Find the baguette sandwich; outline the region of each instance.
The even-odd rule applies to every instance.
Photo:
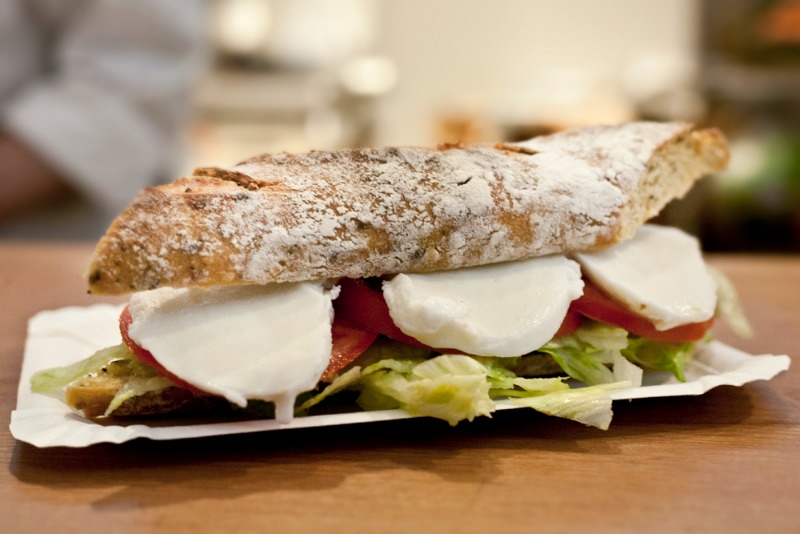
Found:
[[[678,377],[721,310],[732,309],[729,286],[704,265],[698,241],[678,230],[645,223],[669,202],[684,195],[701,176],[723,169],[729,157],[725,138],[715,129],[697,129],[686,123],[639,123],[578,129],[512,144],[347,150],[258,156],[229,168],[203,168],[170,184],[146,189],[119,215],[97,246],[87,277],[90,294],[133,294],[120,319],[122,342],[74,365],[40,372],[31,380],[35,391],[63,396],[66,403],[87,417],[120,417],[230,409],[272,416],[282,423],[322,408],[333,394],[349,390],[363,410],[398,408],[455,422],[492,413],[497,398],[510,398],[536,409],[605,428],[611,415],[608,390],[641,384],[642,367],[670,371]],[[571,389],[567,377],[588,386]]]

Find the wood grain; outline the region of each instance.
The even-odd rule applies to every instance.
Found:
[[[177,531],[380,532],[621,532],[800,532],[800,514],[795,513],[800,491],[800,378],[795,368],[771,381],[738,388],[722,387],[696,398],[649,399],[617,404],[611,430],[604,432],[525,411],[503,412],[494,418],[452,428],[439,421],[419,420],[161,443],[146,441],[81,449],[39,449],[14,441],[6,427],[15,402],[27,318],[39,310],[101,301],[86,294],[82,274],[89,262],[90,245],[0,243],[0,400],[5,425],[0,437],[0,532],[173,532]],[[800,257],[717,256],[710,260],[735,281],[758,335],[751,340],[736,340],[727,330],[718,327],[718,337],[751,352],[800,355]]]

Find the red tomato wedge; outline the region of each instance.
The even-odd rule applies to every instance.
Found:
[[[130,338],[128,330],[132,320],[131,313],[127,305],[122,312],[119,319],[120,330],[123,341],[128,348],[141,362],[154,368],[158,374],[170,379],[178,386],[200,394],[206,394],[205,392],[186,382],[167,370],[153,357],[152,353],[142,347]]]
[[[343,319],[335,318],[332,325],[332,342],[333,340],[332,352],[329,364],[321,378],[323,380],[328,379],[354,360],[364,352],[374,342],[378,335],[378,333],[367,330],[355,324]]]
[[[579,313],[570,306],[564,319],[561,325],[553,337],[556,338],[574,333],[581,325],[582,317],[580,313]]]
[[[703,338],[714,322],[714,317],[704,322],[688,324],[666,330],[657,330],[653,324],[645,317],[633,313],[586,279],[583,296],[573,302],[571,308],[582,315],[595,320],[620,327],[637,336],[657,341],[674,343],[696,341]]]
[[[371,285],[369,281],[362,279],[342,279],[339,283],[341,290],[340,294],[334,302],[335,317],[339,317],[367,329],[390,338],[417,347],[430,348],[404,333],[396,326],[391,317],[381,289]]]

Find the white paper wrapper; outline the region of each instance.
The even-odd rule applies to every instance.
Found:
[[[137,438],[168,440],[263,431],[326,426],[410,418],[409,414],[400,410],[343,413],[295,418],[291,424],[280,424],[268,419],[198,424],[163,423],[139,424],[99,424],[75,414],[57,399],[31,393],[29,379],[37,370],[66,365],[89,356],[98,349],[119,343],[118,318],[121,308],[117,306],[96,305],[88,307],[72,307],[38,313],[30,321],[18,392],[17,409],[11,413],[11,433],[16,439],[41,447],[65,446],[82,447],[105,442],[120,443]],[[789,368],[790,361],[787,355],[750,355],[718,342],[714,342],[697,355],[686,374],[687,382],[680,383],[667,373],[645,372],[643,387],[614,391],[612,396],[614,400],[701,394],[718,385],[740,385],[756,380],[766,380]],[[498,401],[498,410],[520,408],[510,402]]]

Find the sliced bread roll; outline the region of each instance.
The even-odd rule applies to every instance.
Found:
[[[657,214],[670,200],[684,195],[699,177],[725,167],[729,153],[723,136],[715,129],[694,129],[691,124],[640,122],[567,131],[517,144],[366,149],[257,156],[230,168],[203,168],[171,184],[145,189],[116,219],[98,245],[88,275],[91,294],[118,294],[167,286],[205,286],[298,281],[345,277],[366,277],[401,272],[429,272],[609,246],[632,235],[643,222]]]

